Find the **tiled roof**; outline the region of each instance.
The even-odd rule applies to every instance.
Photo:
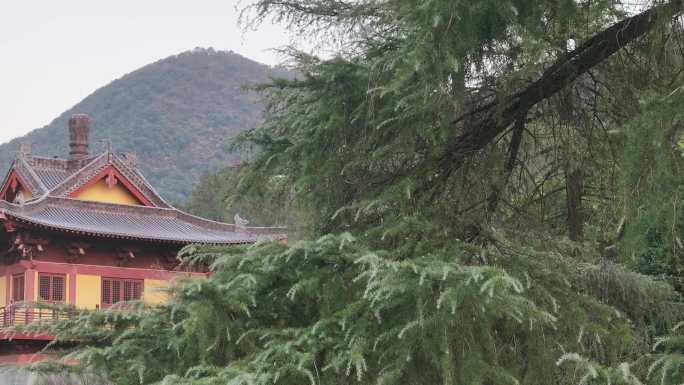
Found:
[[[81,201],[67,198],[47,197],[22,205],[12,204],[0,200],[0,213],[7,218],[12,218],[20,222],[39,227],[83,235],[102,237],[179,243],[230,244],[253,243],[260,239],[286,239],[285,228],[263,228],[247,227],[241,228],[234,225],[215,222],[192,216],[175,209],[145,207]]]
[[[21,156],[16,160],[27,172],[32,174],[34,178],[45,188],[46,192],[50,191],[65,180],[77,170],[73,169],[69,169],[67,161],[63,159],[38,157],[32,156]]]
[[[129,167],[126,163],[113,153],[106,152],[85,162],[83,166],[77,170],[72,172],[62,181],[50,189],[49,194],[51,196],[68,197],[70,193],[78,189],[109,165],[114,165],[124,175],[141,190],[146,197],[158,207],[170,208],[171,207],[149,184],[136,169]]]
[[[22,154],[15,160],[10,171],[16,171],[33,195],[33,199],[23,204],[15,204],[0,200],[0,220],[12,219],[27,225],[88,236],[180,243],[231,244],[253,243],[260,239],[286,239],[286,229],[277,227],[264,228],[244,227],[216,222],[196,217],[173,208],[153,188],[134,165],[108,151],[98,156],[77,161],[37,157]],[[155,207],[139,206],[83,201],[70,198],[72,194],[109,167],[114,167]]]
[[[49,191],[61,183],[71,175],[71,173],[65,170],[45,169],[40,169],[34,168],[34,171],[42,182],[46,186]]]
[[[48,189],[42,182],[31,167],[27,164],[26,160],[22,158],[19,158],[15,160],[10,171],[14,169],[21,178],[27,185],[27,187],[33,196],[38,197],[42,196],[48,193]]]

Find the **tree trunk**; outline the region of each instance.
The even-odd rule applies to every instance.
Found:
[[[565,165],[564,169],[566,189],[566,201],[567,215],[566,219],[569,238],[574,241],[581,241],[583,237],[583,227],[584,221],[582,209],[583,183],[584,176],[581,167],[583,155],[581,148],[581,138],[575,133],[578,127],[579,121],[574,113],[574,96],[572,86],[562,91],[559,96],[559,119],[567,134],[563,147],[563,151],[565,159]]]

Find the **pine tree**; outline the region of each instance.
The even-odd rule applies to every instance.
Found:
[[[87,312],[52,327],[61,341],[79,341],[71,356],[87,369],[101,372],[116,384],[437,384],[577,384],[573,362],[589,372],[585,380],[635,379],[622,363],[636,360],[649,350],[653,337],[677,324],[683,313],[677,294],[670,285],[630,271],[606,257],[601,234],[582,243],[560,237],[573,225],[572,236],[616,218],[615,192],[628,176],[615,178],[607,171],[621,158],[610,151],[614,146],[639,146],[630,139],[612,138],[608,131],[640,126],[640,110],[625,107],[640,96],[629,97],[629,91],[663,92],[648,82],[630,84],[628,75],[665,82],[679,79],[673,46],[663,42],[662,35],[679,33],[669,21],[681,11],[682,1],[671,1],[631,16],[610,1],[431,0],[417,1],[260,0],[248,12],[256,23],[272,18],[285,23],[296,33],[330,39],[337,44],[338,55],[328,60],[289,50],[298,79],[276,80],[260,88],[269,99],[266,123],[240,139],[261,149],[240,179],[240,192],[263,190],[263,181],[277,180],[282,188],[265,190],[296,199],[312,216],[311,238],[287,245],[267,243],[235,248],[189,247],[184,251],[185,263],[209,265],[214,275],[205,280],[186,280],[172,288],[172,300],[166,305],[127,312]],[[597,201],[586,214],[580,203],[596,186],[611,196]],[[630,43],[639,48],[634,65],[611,55]],[[653,59],[662,71],[651,75],[639,62]],[[568,191],[563,199],[547,190]],[[655,109],[659,116],[671,114],[671,109]],[[568,52],[568,40],[576,41],[577,49]],[[559,216],[548,211],[565,207]],[[642,118],[652,121],[647,108]]]

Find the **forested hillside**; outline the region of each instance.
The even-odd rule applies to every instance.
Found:
[[[103,140],[111,140],[115,151],[131,151],[137,153],[142,168],[151,183],[170,201],[175,203],[184,202],[203,174],[214,172],[239,160],[239,155],[228,150],[227,145],[231,138],[243,130],[253,128],[260,122],[263,106],[256,93],[244,91],[243,86],[265,82],[273,76],[285,76],[285,72],[273,69],[231,52],[218,52],[211,49],[195,49],[151,64],[122,77],[99,89],[46,126],[0,146],[0,164],[3,170],[9,166],[19,142],[31,142],[34,154],[48,156],[66,156],[68,136],[66,130],[67,120],[73,113],[87,113],[93,120],[91,143],[94,152],[104,149]]]
[[[260,149],[248,165],[209,177],[192,199],[196,211],[224,215],[237,207],[282,215],[293,207],[306,218],[307,235],[288,244],[264,242],[242,247],[188,246],[180,255],[187,266],[209,266],[212,273],[207,279],[182,281],[170,288],[171,300],[162,306],[135,305],[129,313],[112,310],[83,312],[79,318],[46,328],[62,341],[79,341],[70,351],[81,365],[67,368],[100,374],[117,384],[250,385],[434,384],[453,385],[674,385],[684,383],[684,172],[684,0],[631,2],[555,0],[447,0],[289,1],[255,0],[250,26],[276,21],[285,22],[298,40],[316,40],[339,54],[325,58],[290,49],[299,79],[275,81],[263,88],[267,108],[263,125],[241,134],[237,142]]]

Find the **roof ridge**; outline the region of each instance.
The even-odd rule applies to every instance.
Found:
[[[51,160],[56,161],[67,162],[68,160],[64,158],[52,157],[37,155],[31,155],[33,154],[25,156],[28,158],[40,160]]]
[[[26,159],[27,163],[33,168],[45,170],[54,170],[67,171],[68,167],[68,161],[64,159],[59,159],[53,158],[32,156],[28,156]]]
[[[226,226],[230,226],[234,228],[234,231],[238,231],[242,229],[246,230],[248,233],[257,234],[265,234],[271,231],[286,231],[288,228],[281,226],[264,227],[256,226],[249,226],[241,227],[234,223],[230,223],[217,221],[205,218],[195,215],[191,214],[179,209],[174,209],[179,213],[186,219],[193,220],[198,220],[204,223],[211,224]]]
[[[144,195],[150,195],[151,192],[152,197],[148,196],[146,197],[152,201],[156,201],[155,204],[160,204],[169,208],[175,208],[165,200],[154,188],[147,180],[137,167],[131,167],[127,162],[122,159],[116,154],[112,153],[112,163],[114,166],[114,161],[118,162],[121,165],[116,165],[124,175],[131,179],[130,176],[126,175],[125,171],[129,171],[131,173],[140,180],[141,186],[135,186],[142,190],[141,187],[143,187],[149,191]],[[131,180],[132,183],[137,181]]]
[[[152,187],[137,169],[132,167],[112,151],[106,151],[93,159],[82,167],[76,170],[70,175],[54,187],[47,192],[52,196],[67,196],[75,191],[86,183],[102,170],[110,166],[113,167],[132,183],[152,204],[158,207],[172,207]]]
[[[49,190],[40,177],[34,171],[32,166],[30,166],[25,158],[20,156],[18,160],[23,163],[28,171],[31,175],[31,177],[37,181],[40,186],[42,190],[42,194],[40,195],[47,195],[49,191]]]
[[[51,190],[50,189],[49,193],[53,193],[64,187],[69,182],[76,178],[80,173],[92,165],[99,161],[107,155],[107,153],[104,153],[95,157],[88,163],[79,169],[74,171],[72,174],[57,185]]]
[[[21,178],[23,182],[27,184],[26,188],[27,188],[33,196],[41,196],[47,193],[46,189],[38,177],[25,160],[21,157],[17,157],[13,163],[10,172],[13,171]]]
[[[19,204],[2,200],[0,200],[0,206],[5,206],[4,209],[13,209],[17,210],[22,213],[29,212],[33,210],[37,210],[41,208],[41,203],[46,201],[49,196],[45,194],[38,198],[27,202],[23,204]]]
[[[5,176],[2,181],[2,185],[0,185],[0,188],[6,184],[7,183],[12,172],[14,170],[17,159],[15,158],[10,165],[5,174]],[[3,201],[1,200],[0,200],[1,203]]]

